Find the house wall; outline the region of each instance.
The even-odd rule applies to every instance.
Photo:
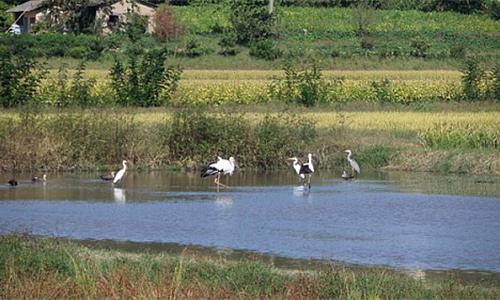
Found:
[[[119,22],[126,22],[126,14],[129,12],[135,12],[143,16],[148,17],[148,25],[147,32],[151,33],[153,30],[152,16],[154,15],[155,9],[149,6],[144,5],[139,3],[133,5],[127,1],[119,1],[111,6],[111,10],[113,15],[119,16]],[[106,19],[103,25],[104,31],[110,31],[110,28],[108,28],[107,20]],[[98,16],[104,16],[102,11],[98,13]]]
[[[44,11],[40,10],[36,10],[28,12],[27,12],[15,23],[21,26],[21,32],[24,33],[28,33],[32,32],[32,26],[41,21],[44,17]],[[22,13],[16,13],[15,15],[16,21]]]

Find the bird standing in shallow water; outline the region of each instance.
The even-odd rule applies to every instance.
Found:
[[[105,181],[111,181],[113,180],[115,176],[115,172],[113,171],[108,175],[100,175],[100,178]]]
[[[224,175],[230,174],[231,176],[234,171],[236,166],[236,162],[233,156],[228,159],[230,160],[223,159],[219,156],[217,161],[209,164],[209,165],[202,167],[200,176],[203,178],[210,176],[215,176],[214,182],[217,186],[217,192],[220,186],[227,187],[227,185],[220,183],[220,177],[221,173]]]
[[[119,170],[113,180],[113,184],[115,184],[121,181],[126,172],[127,168],[127,160],[123,160],[122,162],[123,168]]]
[[[344,152],[348,153],[347,158],[348,161],[352,169],[352,174],[350,175],[354,177],[355,173],[361,174],[360,173],[360,168],[358,164],[352,157],[352,151],[350,150],[345,150]]]
[[[42,177],[40,178],[39,176],[35,176],[31,178],[33,179],[31,180],[33,183],[38,182],[42,182],[40,181],[46,182],[47,180],[47,174],[44,173]]]
[[[290,160],[293,162],[292,165],[295,171],[303,181],[306,177],[307,174],[308,178],[308,184],[309,190],[311,187],[311,180],[312,174],[315,171],[314,166],[312,162],[312,155],[310,152],[308,155],[308,161],[307,163],[303,163],[296,157],[289,158],[288,160]]]

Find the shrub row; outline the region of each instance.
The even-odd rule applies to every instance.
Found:
[[[282,158],[293,156],[307,151],[308,144],[312,143],[316,136],[315,125],[290,115],[268,116],[254,126],[243,114],[218,116],[209,115],[198,109],[186,108],[175,111],[172,117],[160,122],[148,125],[134,120],[133,116],[108,111],[65,111],[54,114],[41,114],[31,110],[26,110],[15,116],[0,119],[0,167],[6,170],[25,170],[42,169],[56,170],[96,168],[100,166],[113,164],[126,158],[137,166],[154,168],[166,165],[197,166],[219,156],[235,156],[241,166],[268,169],[283,167],[287,162]]]

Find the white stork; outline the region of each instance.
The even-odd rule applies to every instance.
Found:
[[[353,175],[354,175],[356,171],[356,173],[360,174],[360,168],[358,164],[352,157],[352,151],[350,150],[345,150],[344,152],[348,153],[347,158],[348,161],[351,166]]]
[[[127,168],[127,160],[123,160],[122,162],[123,168],[118,171],[116,175],[113,179],[113,184],[115,184],[121,181],[126,172]]]
[[[308,176],[308,184],[309,190],[311,187],[311,183],[310,185],[312,173],[315,171],[314,166],[312,162],[312,155],[310,152],[308,155],[308,161],[307,163],[303,163],[296,157],[294,157],[287,159],[293,161],[292,165],[295,171],[300,177],[301,179],[305,179],[306,175]]]
[[[229,174],[231,176],[234,171],[236,166],[236,162],[233,156],[228,159],[230,160],[223,159],[219,156],[217,161],[210,164],[202,167],[200,176],[203,178],[210,176],[215,176],[214,182],[217,186],[217,191],[219,191],[219,186],[226,187],[228,186],[220,183],[220,176],[221,174],[225,175]]]

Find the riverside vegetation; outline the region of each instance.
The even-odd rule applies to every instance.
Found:
[[[49,238],[38,238],[16,235],[0,236],[0,298],[59,298],[72,299],[89,298],[93,299],[108,298],[166,298],[173,299],[196,298],[218,299],[225,298],[253,299],[257,298],[276,299],[288,298],[301,299],[319,298],[362,299],[396,298],[427,299],[494,299],[500,297],[500,290],[494,283],[485,281],[473,284],[465,284],[451,276],[445,280],[434,282],[416,279],[402,273],[373,267],[354,269],[335,264],[321,266],[313,270],[290,270],[278,269],[257,260],[232,261],[221,258],[209,258],[187,253],[179,255],[136,253],[88,248],[71,242]]]

